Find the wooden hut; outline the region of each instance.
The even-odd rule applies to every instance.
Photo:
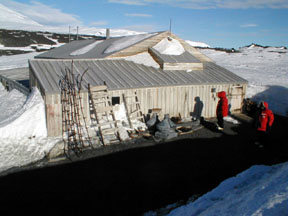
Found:
[[[166,114],[173,116],[189,117],[194,110],[195,98],[198,97],[204,104],[202,115],[207,118],[214,117],[218,99],[216,95],[218,91],[226,91],[228,98],[231,112],[240,110],[245,96],[247,85],[247,81],[215,63],[196,49],[175,35],[169,32],[159,32],[143,35],[112,38],[101,41],[89,40],[72,42],[61,47],[40,55],[34,59],[29,61],[30,73],[30,86],[37,86],[41,92],[45,101],[46,107],[47,127],[49,136],[57,136],[61,135],[62,129],[62,117],[59,81],[63,75],[64,70],[73,67],[74,74],[82,74],[85,70],[89,71],[83,76],[82,93],[82,99],[85,116],[90,117],[87,90],[89,83],[91,87],[102,85],[106,82],[112,100],[122,103],[123,95],[131,95],[136,92],[141,105],[141,110],[143,114],[147,114],[151,110],[156,109],[161,110],[160,116]],[[153,48],[154,46],[167,37],[179,41],[185,50],[182,55],[168,55],[162,54]],[[160,66],[155,67],[129,60],[125,57],[131,56],[143,53],[150,56],[153,61]]]

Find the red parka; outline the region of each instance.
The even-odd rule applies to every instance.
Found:
[[[269,109],[268,108],[268,104],[267,102],[263,102],[263,104],[265,107],[261,112],[258,118],[258,126],[257,130],[260,131],[265,131],[267,130],[267,126],[271,127],[274,121],[274,116],[273,112]]]
[[[224,117],[228,115],[228,100],[226,96],[226,92],[224,91],[220,91],[222,92],[218,92],[217,96],[221,99],[218,102],[216,110],[216,115],[218,116],[222,116]]]

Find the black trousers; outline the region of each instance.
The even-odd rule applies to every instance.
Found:
[[[269,143],[269,137],[267,132],[265,131],[258,131],[257,129],[256,136],[256,141],[263,145],[267,146]]]
[[[217,118],[217,124],[220,126],[218,127],[224,128],[224,120],[222,115],[218,115]]]

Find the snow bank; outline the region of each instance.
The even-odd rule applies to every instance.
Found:
[[[4,126],[5,125],[10,122],[14,118],[12,117],[17,115],[18,110],[20,110],[26,100],[26,96],[20,92],[18,90],[14,89],[10,92],[6,91],[1,83],[0,84],[0,102],[1,100],[0,107],[0,127]]]
[[[13,101],[17,104],[18,110],[14,109],[15,114],[11,112],[8,107],[0,106],[0,113],[9,113],[1,116],[0,133],[0,172],[15,166],[21,166],[42,159],[58,141],[57,139],[51,139],[47,138],[47,134],[44,102],[37,88],[35,87],[25,102],[21,105],[21,104],[26,97],[20,93],[11,92],[6,94],[6,97],[1,97],[1,103],[13,105],[12,101]],[[0,90],[0,95],[5,95],[3,86]],[[15,102],[18,98],[19,98],[19,102]]]
[[[202,216],[200,215],[211,216],[219,215],[224,216],[236,215],[271,216],[277,215],[280,216],[288,215],[288,168],[288,164],[287,162],[283,164],[271,166],[254,166],[235,177],[230,178],[221,183],[218,187],[196,200],[196,201],[184,206],[175,209],[168,214],[170,216],[189,216],[193,215]]]
[[[39,136],[46,137],[47,135],[46,123],[45,114],[45,109],[44,102],[40,93],[38,89],[35,87],[22,107],[10,116],[8,116],[6,120],[3,120],[5,126],[0,128],[0,138],[8,138],[15,137],[19,138],[35,136]],[[7,99],[11,100],[10,93],[7,97]],[[5,112],[5,107],[1,107],[4,108],[1,112]],[[11,98],[14,99],[16,98]]]
[[[179,41],[172,38],[165,38],[162,40],[157,44],[153,47],[156,50],[160,53],[166,55],[180,55],[184,53],[185,51],[185,50]]]

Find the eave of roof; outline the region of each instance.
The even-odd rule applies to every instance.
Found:
[[[247,81],[224,68],[219,66],[212,62],[204,63],[203,71],[166,71],[124,60],[73,60],[73,69],[76,78],[79,73],[81,75],[84,71],[88,69],[88,72],[83,77],[83,90],[86,91],[88,83],[92,86],[101,85],[105,81],[110,90],[138,88],[190,85],[230,84],[247,84]],[[59,82],[65,73],[65,70],[72,68],[72,60],[43,60],[37,59],[29,61],[30,67],[42,86],[42,87],[47,94],[60,93]]]

